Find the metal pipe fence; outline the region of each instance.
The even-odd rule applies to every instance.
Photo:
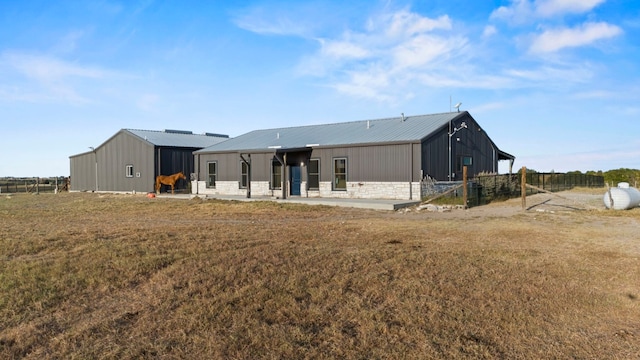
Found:
[[[31,178],[9,179],[0,179],[0,194],[15,193],[53,193],[57,191],[68,191],[68,178],[61,177],[59,178],[52,177],[54,178]]]

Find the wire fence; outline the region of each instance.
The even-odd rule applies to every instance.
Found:
[[[521,174],[482,174],[468,180],[467,189],[468,206],[476,206],[489,203],[494,200],[522,197]],[[555,192],[568,190],[578,187],[600,188],[605,186],[604,177],[593,175],[557,173],[526,173],[526,183],[547,191]],[[425,179],[422,183],[422,198],[428,198],[445,192],[461,185],[463,181],[451,182],[441,182]],[[451,197],[461,197],[463,189],[460,188],[448,195]],[[532,195],[539,191],[527,187],[526,195]]]
[[[21,193],[53,193],[63,191],[68,191],[69,187],[69,178],[62,177],[42,178],[33,177],[35,178],[4,179],[0,179],[0,194]]]

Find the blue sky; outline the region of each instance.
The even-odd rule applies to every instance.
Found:
[[[155,130],[174,129],[221,133],[235,136],[257,129],[371,119],[448,112],[457,101],[479,122],[500,149],[516,156],[515,168],[525,166],[540,171],[603,170],[640,167],[640,1],[619,0],[391,1],[69,1],[23,1],[0,1],[0,140],[2,152],[0,176],[52,176],[69,174],[69,157],[99,145],[123,128]],[[500,172],[508,171],[507,162],[500,163]]]

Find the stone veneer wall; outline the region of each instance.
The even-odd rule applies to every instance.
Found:
[[[343,198],[382,199],[421,200],[421,187],[420,182],[414,182],[410,184],[407,182],[347,182],[347,187],[346,191],[333,191],[331,182],[321,182],[319,190],[311,190],[305,191],[306,182],[301,183],[301,197],[310,197]],[[216,183],[216,188],[207,188],[205,181],[197,181],[198,194],[225,195],[237,195],[246,196],[246,189],[240,189],[237,181],[230,181],[226,182],[220,181]],[[264,182],[253,181],[251,184],[251,192],[252,196],[265,196],[278,197],[282,195],[282,191],[278,189],[274,190],[270,189],[268,181]],[[195,193],[196,185],[194,181],[192,187],[192,192]]]
[[[235,181],[218,181],[215,188],[206,188],[206,181],[192,181],[192,194],[213,195],[233,195],[246,196],[247,188],[239,188],[239,182]],[[269,189],[269,181],[251,181],[251,194],[258,196],[274,196],[274,191],[276,195],[281,194],[281,190],[273,190]],[[197,187],[197,193],[196,190],[196,185]]]
[[[308,190],[308,197],[345,198],[352,198],[373,199],[418,200],[422,197],[420,193],[421,189],[420,182],[414,182],[410,184],[407,182],[347,182],[347,187],[345,191],[333,191],[331,182],[321,182],[319,190]]]

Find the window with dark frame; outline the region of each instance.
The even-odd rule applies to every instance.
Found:
[[[308,188],[311,190],[319,190],[319,186],[320,170],[319,164],[320,160],[318,159],[310,159],[308,166]]]
[[[271,173],[271,189],[281,189],[282,187],[282,167],[281,163],[277,160],[273,160],[272,162]]]
[[[248,165],[246,162],[242,161],[241,162],[241,175],[240,188],[247,188],[248,180]]]
[[[334,158],[334,172],[333,190],[346,191],[347,173],[347,158]]]
[[[456,168],[458,172],[462,171],[463,167],[466,166],[472,166],[473,164],[473,157],[471,156],[459,156],[457,160]]]
[[[217,162],[213,161],[214,162],[208,162],[207,165],[208,172],[207,175],[207,180],[206,187],[210,188],[214,188],[216,187],[217,175]]]
[[[125,174],[126,177],[130,177],[130,178],[134,177],[133,165],[126,165]]]

